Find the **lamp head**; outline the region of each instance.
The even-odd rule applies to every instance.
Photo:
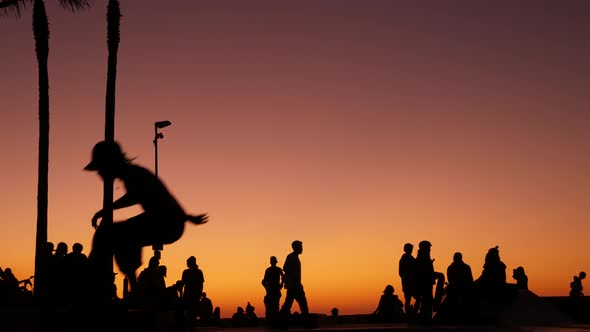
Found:
[[[166,127],[171,125],[171,122],[167,120],[163,120],[165,121],[159,121],[154,123],[154,126],[159,129]]]

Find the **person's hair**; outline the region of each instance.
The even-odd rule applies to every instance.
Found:
[[[293,250],[294,249],[297,247],[302,245],[302,242],[298,240],[294,240],[296,241],[293,241],[291,247],[292,245]]]
[[[394,292],[394,287],[391,285],[389,283],[386,287],[385,286],[384,293],[389,294],[393,294]]]
[[[73,251],[76,252],[82,252],[83,248],[82,244],[80,243],[74,243],[72,247]]]

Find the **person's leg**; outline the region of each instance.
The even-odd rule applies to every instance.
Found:
[[[143,213],[123,221],[113,223],[112,248],[115,260],[121,272],[127,276],[129,283],[131,292],[137,290],[137,277],[136,272],[142,263],[142,248],[148,240],[147,231],[145,227],[149,225],[147,214]]]
[[[413,314],[416,315],[421,311],[422,301],[422,297],[418,294],[416,294],[415,297],[416,300],[414,305]]]
[[[305,293],[303,289],[299,289],[301,290],[297,290],[297,292],[295,296],[295,300],[296,300],[300,308],[301,312],[301,314],[305,316],[309,314],[309,312],[308,305]]]
[[[432,318],[433,306],[433,302],[432,289],[425,289],[425,292],[421,295],[422,300],[420,310],[420,321],[424,323],[428,323],[431,322]]]
[[[89,303],[96,303],[109,302],[112,300],[110,296],[112,288],[112,270],[108,268],[112,263],[112,244],[113,246],[112,236],[113,230],[112,225],[101,224],[96,230],[93,237],[91,250],[88,257],[88,271],[86,284],[90,286],[85,290]]]
[[[284,314],[289,314],[294,300],[295,300],[294,292],[296,292],[292,289],[287,289],[287,292],[285,300],[282,307],[281,306],[280,312]]]
[[[407,315],[410,313],[411,309],[411,297],[410,293],[406,291],[405,293],[404,291],[404,307],[406,315]]]
[[[112,226],[100,225],[96,230],[93,236],[92,243],[92,247],[88,257],[91,264],[102,262],[113,259],[112,258],[109,253],[112,247],[112,242],[111,238],[112,230]]]
[[[272,297],[270,306],[271,308],[271,312],[272,316],[276,317],[278,315],[279,311],[281,294],[279,290],[274,293]]]
[[[271,311],[272,311],[271,307],[270,296],[268,292],[267,293],[263,298],[263,302],[265,306],[265,315],[267,319],[272,316]]]
[[[145,232],[146,242],[143,246],[151,246],[155,244],[169,245],[180,239],[184,231],[186,216],[183,211],[178,211],[171,209],[173,210],[153,211],[145,212],[146,216],[146,223]]]

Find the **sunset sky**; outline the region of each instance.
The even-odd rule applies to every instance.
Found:
[[[262,277],[271,255],[277,256],[281,267],[294,239],[303,241],[303,280],[311,311],[328,314],[333,306],[343,314],[372,313],[385,286],[391,283],[401,297],[398,263],[405,242],[431,241],[435,269],[445,273],[455,251],[460,251],[476,277],[480,276],[486,251],[497,244],[510,282],[513,268],[524,266],[531,290],[541,296],[567,296],[573,275],[590,270],[588,250],[590,185],[590,9],[586,1],[347,1],[223,1],[122,1],[121,39],[118,68],[115,138],[137,163],[154,170],[154,121],[171,120],[159,145],[159,175],[189,213],[209,213],[211,222],[202,226],[187,225],[183,238],[163,250],[162,263],[168,267],[168,286],[180,278],[187,258],[194,255],[205,276],[205,290],[225,318],[249,301],[264,316]],[[49,241],[83,244],[85,254],[91,250],[91,217],[102,204],[102,182],[95,173],[83,171],[95,143],[103,139],[106,78],[106,1],[96,1],[91,9],[73,14],[47,0],[51,32],[49,61],[50,107]],[[37,70],[29,6],[20,19],[0,16],[0,94],[2,171],[0,175],[0,268],[11,267],[20,280],[34,274],[38,144]],[[116,221],[141,211],[134,208],[115,212]],[[121,183],[115,183],[115,197],[125,193]],[[144,248],[144,263],[152,254],[151,248]]]

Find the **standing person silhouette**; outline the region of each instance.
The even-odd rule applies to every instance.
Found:
[[[282,269],[277,266],[277,258],[274,256],[270,256],[270,265],[266,270],[262,282],[262,284],[266,290],[266,294],[264,298],[264,302],[266,310],[266,320],[272,323],[276,319],[279,312],[279,306],[281,295],[282,297],[281,290],[284,284],[284,274]]]
[[[92,160],[84,169],[88,171],[96,171],[103,179],[110,174],[112,178],[121,180],[125,188],[125,194],[113,202],[113,210],[139,205],[143,208],[143,212],[126,220],[98,226],[98,220],[103,218],[104,212],[101,208],[92,218],[92,226],[96,228],[89,257],[90,260],[104,260],[106,255],[110,255],[111,249],[120,270],[128,277],[132,292],[137,288],[136,270],[142,265],[142,247],[157,244],[171,244],[178,240],[184,232],[184,225],[187,220],[195,224],[202,224],[208,222],[208,216],[204,214],[194,216],[188,215],[162,182],[149,170],[133,163],[122,151],[120,145],[116,142],[101,141],[94,146],[92,153]]]
[[[292,247],[293,251],[287,256],[283,267],[283,271],[285,274],[285,282],[284,286],[287,290],[286,297],[280,311],[282,316],[288,317],[294,300],[297,301],[300,308],[303,320],[306,320],[309,313],[308,305],[303,286],[301,282],[301,263],[299,259],[299,255],[302,254],[303,248],[301,241],[296,240],[292,242]]]
[[[203,273],[201,269],[199,269],[195,256],[191,256],[186,260],[187,267],[182,274],[181,282],[184,288],[182,294],[182,304],[185,310],[185,314],[189,323],[192,327],[196,327],[197,318],[199,310],[200,299],[202,295],[205,281]]]
[[[418,312],[418,319],[420,323],[430,323],[432,319],[433,305],[433,286],[437,277],[434,270],[433,261],[430,256],[431,252],[431,243],[425,240],[420,242],[418,252],[416,258],[415,288],[417,297],[415,310]]]
[[[404,295],[404,307],[406,315],[412,315],[412,308],[411,301],[413,296],[415,296],[415,277],[416,259],[412,256],[413,248],[414,246],[410,243],[406,243],[404,246],[404,253],[401,257],[399,261],[399,275],[401,279],[402,287],[402,291]]]
[[[210,298],[208,298],[206,292],[202,292],[202,295],[199,302],[199,322],[201,326],[205,326],[210,325],[213,320],[213,312],[214,310],[212,302]]]

